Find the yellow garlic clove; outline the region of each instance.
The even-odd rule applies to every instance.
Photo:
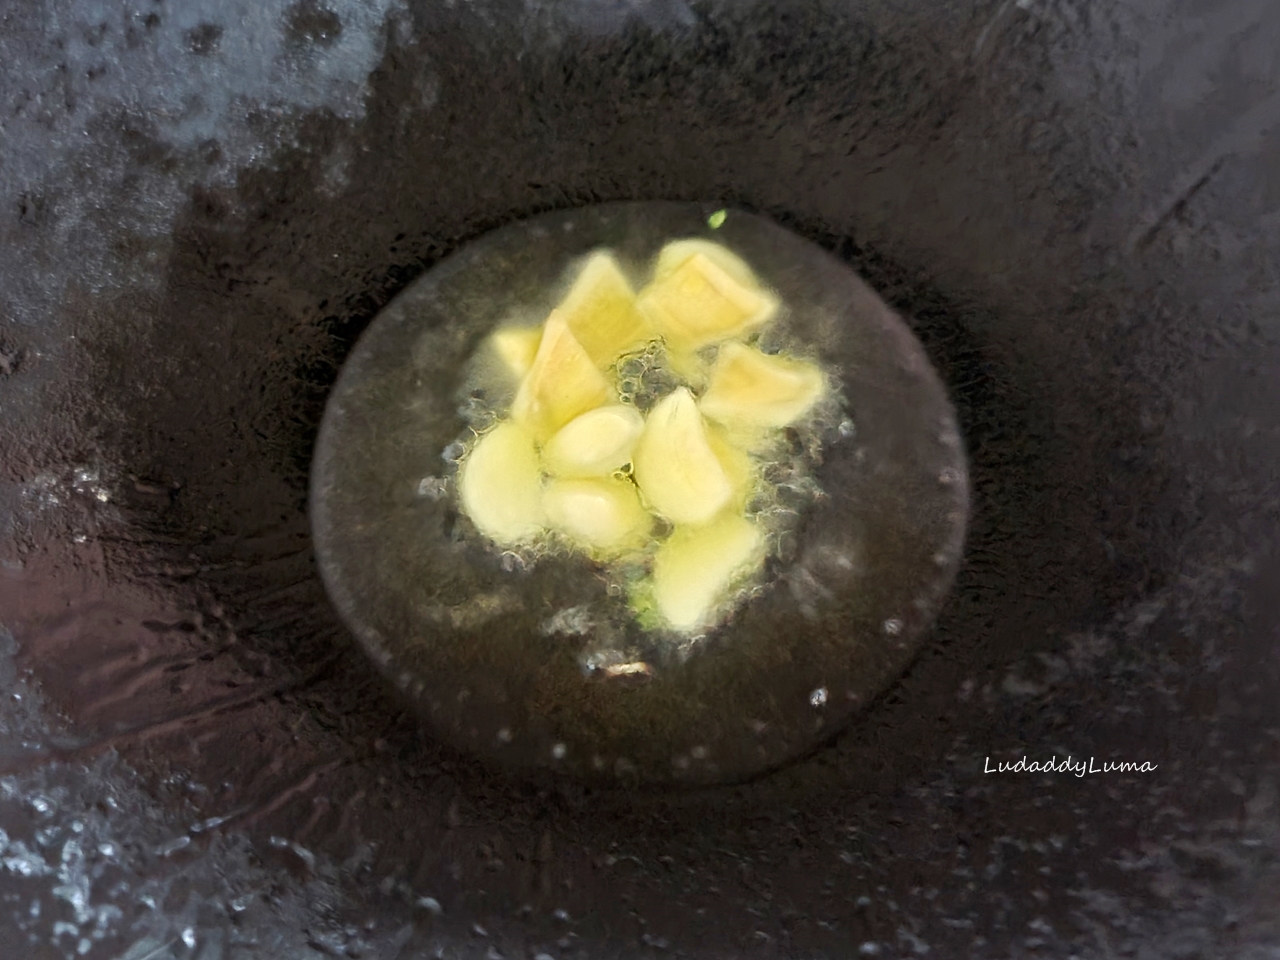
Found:
[[[758,288],[760,284],[753,272],[744,260],[720,244],[700,239],[686,239],[671,242],[665,245],[659,253],[654,267],[654,279],[658,280],[666,277],[696,254],[702,254],[745,288]]]
[[[731,441],[724,429],[715,424],[706,423],[708,444],[724,471],[732,491],[727,506],[738,511],[743,511],[755,491],[759,474],[756,463],[745,451]]]
[[[675,523],[701,523],[708,520],[723,508],[733,495],[733,484],[709,443],[705,423],[692,396],[686,388],[680,387],[658,402],[649,414],[633,455],[634,476],[647,502],[659,513]]]
[[[520,386],[512,406],[512,418],[526,427],[538,441],[544,441],[575,417],[608,401],[611,392],[607,380],[586,353],[569,328],[565,317],[558,311],[553,311],[544,325],[538,349],[528,374]]]
[[[667,343],[672,354],[689,353],[716,342],[749,334],[771,319],[778,307],[777,299],[759,287],[742,283],[703,252],[695,252],[667,274],[649,284],[641,293],[637,302]]]
[[[531,435],[517,424],[506,421],[481,436],[460,466],[458,482],[462,508],[481,532],[499,545],[511,545],[535,536],[546,523],[542,503],[541,467],[535,442]]]
[[[550,525],[579,545],[604,553],[613,553],[629,547],[642,545],[648,537],[654,519],[642,506],[634,484],[624,480],[608,479],[563,479],[548,482],[543,497],[543,506]]]
[[[516,383],[520,382],[528,373],[534,361],[542,334],[541,327],[514,326],[497,330],[488,339],[490,350],[504,376]]]
[[[636,444],[644,428],[644,417],[633,405],[611,404],[581,414],[558,431],[543,447],[543,461],[549,473],[562,477],[600,477],[609,475],[629,462]]]
[[[559,309],[570,329],[595,364],[602,369],[610,367],[619,355],[656,336],[649,321],[638,309],[634,292],[612,256],[600,252],[589,258]]]
[[[822,372],[816,365],[803,361],[765,354],[756,349],[737,343],[727,343],[722,346],[710,373],[709,386],[700,403],[701,410],[708,418],[734,428],[779,428],[789,425],[804,416],[822,396],[827,387]]]
[[[711,615],[733,582],[754,572],[762,565],[765,555],[765,539],[759,528],[739,514],[730,511],[704,527],[680,527],[658,548],[653,565],[653,596],[658,611],[671,627],[684,632],[708,625]]]

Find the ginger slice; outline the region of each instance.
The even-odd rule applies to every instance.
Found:
[[[545,441],[575,417],[606,402],[611,394],[608,382],[571,332],[564,314],[553,310],[544,325],[538,349],[530,369],[518,390],[511,409],[512,418],[523,425],[539,441]]]
[[[694,253],[664,276],[653,281],[640,294],[638,303],[674,353],[690,353],[716,342],[749,334],[771,319],[778,307],[777,299],[757,286],[742,283],[703,252]]]
[[[613,553],[631,546],[641,546],[647,538],[652,527],[653,517],[642,507],[635,485],[625,480],[597,479],[560,479],[549,482],[543,494],[543,506],[550,525],[579,545],[601,552]]]
[[[733,484],[709,443],[705,423],[690,392],[681,386],[657,403],[649,414],[633,455],[634,476],[645,498],[653,509],[673,522],[694,524],[705,522],[721,510],[733,495]]]
[[[595,364],[603,370],[611,366],[620,354],[655,336],[650,323],[637,306],[635,293],[613,257],[605,253],[597,253],[589,258],[569,292],[559,307],[570,329]]]
[[[558,431],[543,447],[543,461],[549,473],[562,477],[599,477],[608,476],[629,462],[636,444],[644,428],[644,417],[633,405],[611,404],[581,414]]]
[[[803,361],[765,354],[756,349],[737,343],[727,343],[722,346],[710,373],[709,386],[700,403],[700,408],[706,417],[730,427],[760,429],[785,427],[804,416],[822,396],[826,388],[824,376],[816,365]]]
[[[460,498],[464,510],[482,534],[500,545],[507,546],[535,536],[546,525],[542,502],[541,467],[534,438],[517,424],[506,421],[482,436],[461,464],[458,481]]]
[[[489,347],[501,371],[513,381],[518,383],[527,375],[534,361],[542,335],[541,327],[513,326],[496,330],[488,339]]]
[[[690,630],[707,625],[711,614],[733,581],[758,569],[765,557],[765,537],[758,527],[737,513],[727,512],[704,527],[678,527],[658,549],[654,559],[652,580],[654,601],[658,611],[670,626],[678,630]]]

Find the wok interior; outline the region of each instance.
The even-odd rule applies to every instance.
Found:
[[[1231,80],[1254,113],[1201,112],[1189,85],[1225,54],[1193,30],[1061,4],[715,7],[650,4],[625,14],[587,3],[561,12],[440,3],[370,21],[343,4],[294,6],[275,23],[290,70],[364,35],[380,51],[357,110],[264,108],[223,120],[198,146],[86,94],[91,144],[26,194],[6,232],[7,321],[0,340],[6,518],[0,609],[32,684],[8,676],[5,809],[5,835],[55,864],[81,829],[120,848],[88,887],[90,904],[115,907],[88,948],[106,956],[195,936],[246,956],[354,951],[411,957],[459,940],[466,950],[822,954],[1039,950],[1056,955],[1274,943],[1276,669],[1265,583],[1274,581],[1276,352],[1267,327],[1275,282],[1274,72]],[[434,261],[493,226],[540,211],[604,200],[717,198],[768,215],[850,262],[910,322],[951,391],[969,452],[975,506],[966,562],[924,654],[858,725],[806,762],[754,785],[679,796],[593,791],[557,782],[508,782],[422,737],[347,639],[315,575],[305,511],[307,464],[324,399],[344,356],[377,309]],[[79,67],[98,48],[115,71],[172,70],[232,46],[160,12],[152,29],[192,38],[181,54],[133,55],[122,24],[66,55]],[[22,898],[3,922],[46,945],[62,916],[93,929],[54,888],[54,866],[4,878]],[[986,761],[1026,754],[1151,760],[1159,773],[1078,778],[983,774]],[[75,256],[73,214],[102,233],[110,283],[39,287]],[[183,196],[162,232],[135,229],[139,197],[160,182]],[[245,136],[265,148],[227,180],[205,174]],[[122,171],[119,179],[85,179],[84,160]],[[1267,34],[1274,15],[1228,11]],[[1140,73],[1130,52],[1139,41],[1154,46]],[[15,35],[42,36],[46,22],[26,19]],[[79,199],[88,182],[95,214],[86,221]]]

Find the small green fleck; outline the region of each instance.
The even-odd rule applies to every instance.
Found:
[[[717,229],[721,227],[725,221],[727,216],[727,210],[721,209],[711,214],[708,218],[707,222],[710,228]]]
[[[656,600],[653,594],[653,585],[651,576],[635,576],[626,587],[628,603],[637,622],[641,629],[647,631],[660,630],[668,626],[657,608]]]

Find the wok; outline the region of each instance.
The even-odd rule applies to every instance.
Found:
[[[1280,696],[1276,650],[1280,197],[1280,12],[1260,1],[1151,0],[1122,6],[1059,0],[861,3],[503,2],[179,4],[51,0],[7,7],[0,22],[0,640],[0,957],[522,957],[1271,956],[1280,944]],[[330,610],[312,560],[305,486],[317,423],[343,357],[379,308],[431,264],[491,228],[542,211],[637,199],[697,201],[757,211],[835,253],[906,317],[950,389],[969,451],[973,510],[964,564],[923,653],[833,744],[752,784],[679,793],[621,792],[558,778],[506,777],[437,744],[397,704]],[[1148,769],[1001,773],[999,765],[1067,758]]]

